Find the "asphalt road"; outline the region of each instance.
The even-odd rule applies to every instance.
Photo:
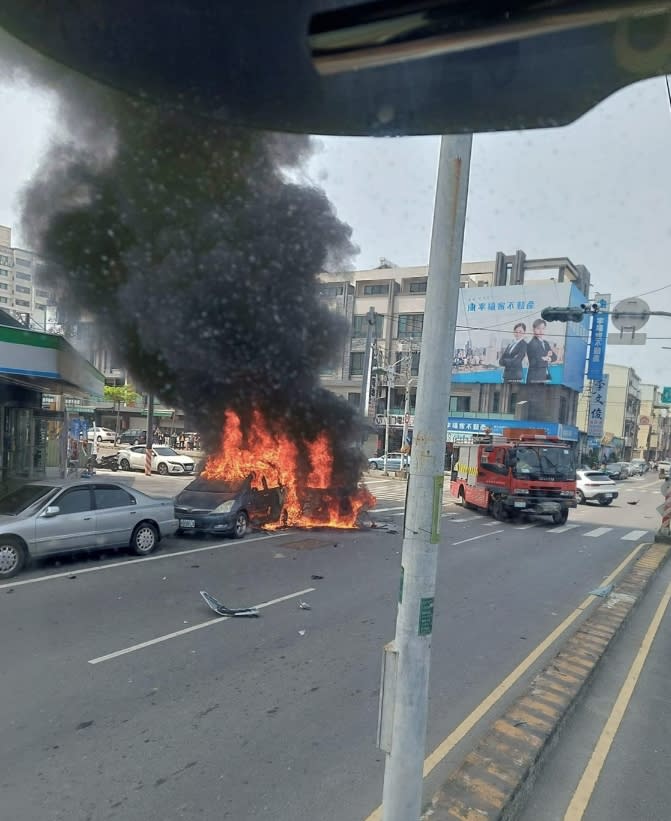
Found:
[[[369,484],[378,497],[377,527],[358,531],[255,533],[240,541],[190,538],[165,540],[158,554],[141,560],[124,554],[42,561],[12,582],[0,585],[4,664],[0,672],[1,715],[0,778],[3,817],[21,821],[73,819],[141,821],[224,818],[284,821],[362,821],[377,808],[381,794],[384,756],[375,747],[380,661],[383,644],[393,637],[399,575],[404,484],[372,475]],[[427,795],[496,712],[537,669],[533,665],[487,714],[481,702],[618,565],[657,528],[658,482],[645,478],[621,483],[622,496],[610,507],[582,506],[561,529],[540,521],[522,525],[504,524],[458,507],[446,497],[434,627],[428,752],[438,749],[426,786]],[[204,588],[231,606],[264,605],[260,619],[214,619],[197,592]],[[182,478],[114,474],[150,493],[174,495],[185,482]],[[470,716],[473,728],[456,747],[448,735]],[[298,609],[300,600],[310,603],[312,610]]]

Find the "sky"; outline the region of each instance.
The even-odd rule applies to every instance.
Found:
[[[671,310],[671,111],[664,78],[655,78],[624,88],[569,126],[554,129],[474,135],[463,261],[492,260],[498,250],[511,253],[520,248],[531,258],[565,256],[591,270],[593,290],[612,293],[614,301],[660,289],[647,297],[652,310]],[[428,260],[439,143],[439,137],[385,138],[319,137],[306,173],[331,197],[340,218],[349,223],[360,252],[353,263],[356,268],[375,268],[382,256],[399,265],[424,265]],[[54,97],[21,84],[0,84],[0,105],[7,125],[0,155],[0,223],[13,227],[15,245],[21,243],[19,192],[35,172],[51,138],[58,130]],[[635,367],[643,381],[671,385],[671,344],[671,318],[651,318],[643,330],[649,335],[646,346],[610,346],[606,360]]]

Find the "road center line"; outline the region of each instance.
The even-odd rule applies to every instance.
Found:
[[[434,750],[424,761],[423,775],[424,779],[436,768],[453,749],[505,695],[530,668],[573,624],[596,599],[596,596],[590,595],[574,610],[507,676],[487,696]],[[606,586],[617,578],[621,571],[635,558],[646,544],[642,543],[632,550],[628,556],[606,577],[602,580],[599,586]],[[382,807],[380,804],[364,821],[382,821]]]
[[[497,533],[505,532],[501,529],[492,531],[486,533],[466,539],[458,541],[452,543],[453,546],[455,546],[468,542],[479,539],[486,538]]]
[[[62,578],[131,565],[173,558],[205,551],[241,545],[240,541],[229,540],[225,542],[209,544],[202,547],[178,551],[171,553],[160,554],[114,562],[92,567],[77,569],[16,581],[0,584],[0,589],[11,588]],[[247,544],[252,542],[274,538],[287,534],[287,530],[280,533],[273,533],[246,539],[242,543]],[[105,548],[99,548],[102,552]]]
[[[669,584],[648,628],[634,660],[629,670],[600,736],[564,816],[564,821],[581,821],[587,807],[629,703],[671,598],[671,584]]]
[[[211,625],[229,620],[232,617],[216,617],[189,627],[145,641],[117,651],[89,660],[88,663],[94,665],[146,648],[195,631]],[[313,587],[277,598],[268,601],[260,604],[253,605],[254,609],[260,610],[285,601],[313,592],[317,589]]]
[[[394,511],[404,510],[404,507],[391,507],[389,508],[376,508],[368,512],[372,513],[371,514],[387,512]]]

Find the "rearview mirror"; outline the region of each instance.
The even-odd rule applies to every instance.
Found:
[[[48,518],[58,515],[60,512],[60,507],[55,505],[49,505],[43,513],[43,517]]]

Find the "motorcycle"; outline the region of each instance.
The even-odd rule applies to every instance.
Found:
[[[109,469],[116,472],[119,468],[117,454],[112,455],[98,456],[92,456],[89,458],[87,466],[89,470],[96,468]]]

